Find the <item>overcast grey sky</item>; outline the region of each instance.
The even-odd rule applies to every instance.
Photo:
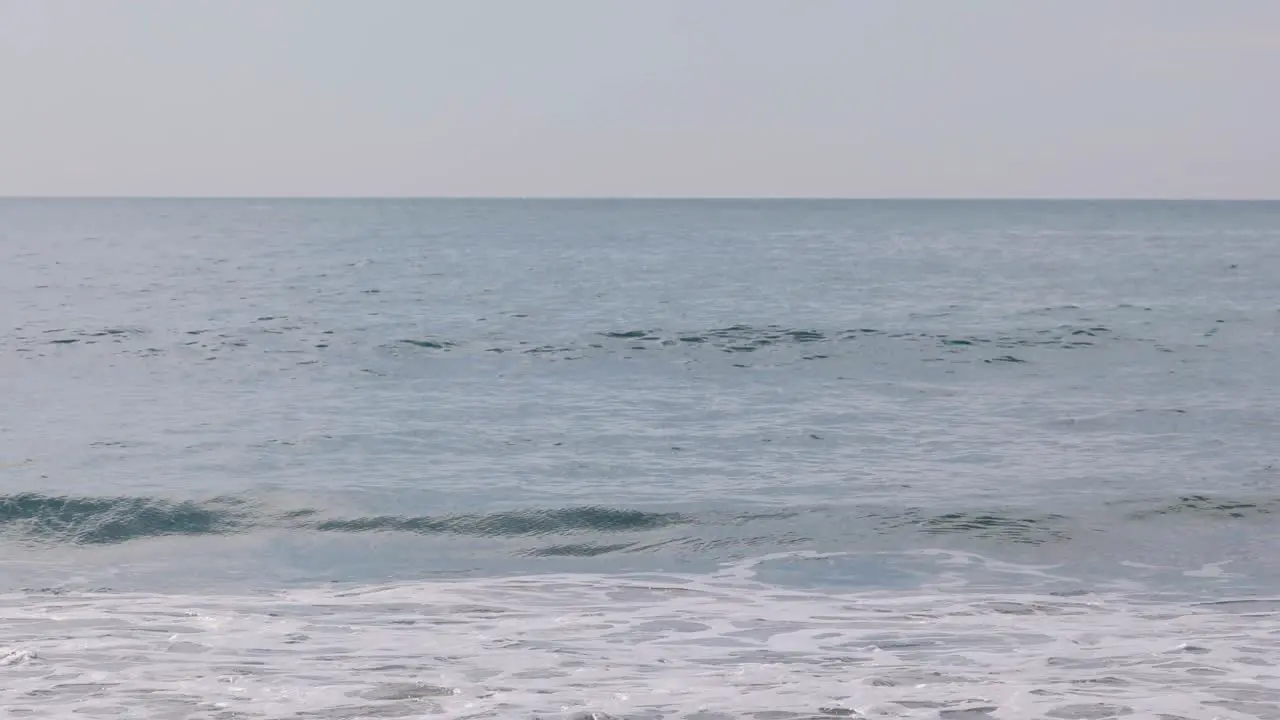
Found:
[[[1280,0],[135,0],[0,0],[0,195],[574,196],[1280,197]]]

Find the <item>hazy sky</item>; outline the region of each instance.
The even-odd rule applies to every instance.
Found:
[[[0,195],[901,196],[1280,197],[1280,0],[168,0],[0,0]]]

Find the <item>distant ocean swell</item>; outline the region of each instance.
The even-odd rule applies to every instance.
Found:
[[[567,342],[513,337],[509,327],[479,336],[450,337],[428,334],[389,340],[369,340],[366,329],[338,334],[311,321],[279,316],[262,316],[242,327],[214,327],[157,331],[134,327],[115,327],[80,330],[57,328],[18,332],[9,338],[0,337],[0,346],[9,345],[22,356],[38,357],[58,349],[107,345],[116,353],[149,357],[172,352],[198,352],[210,359],[256,347],[319,358],[353,345],[371,341],[375,347],[392,354],[410,350],[468,354],[519,354],[557,359],[575,359],[598,355],[630,356],[633,352],[720,353],[758,353],[789,348],[801,360],[822,360],[852,351],[871,342],[875,347],[900,345],[954,356],[973,352],[990,362],[1026,362],[1017,352],[1048,350],[1078,350],[1127,343],[1167,353],[1188,345],[1205,347],[1221,332],[1226,320],[1209,320],[1201,330],[1183,337],[1162,339],[1133,334],[1081,318],[1045,325],[1016,327],[1000,333],[944,333],[922,328],[878,329],[874,328],[828,329],[742,324],[699,330],[619,329],[599,331]],[[489,320],[481,317],[479,328]]]

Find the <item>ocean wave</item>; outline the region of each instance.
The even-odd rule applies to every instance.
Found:
[[[1153,342],[1120,335],[1110,328],[1098,325],[1062,325],[1051,328],[1023,328],[1004,333],[955,335],[923,331],[858,328],[837,330],[769,325],[736,324],[702,330],[620,329],[597,332],[594,340],[563,344],[522,341],[504,344],[486,341],[485,351],[499,353],[516,352],[539,356],[571,354],[576,357],[588,353],[629,353],[633,351],[647,351],[747,353],[792,348],[803,350],[802,359],[825,359],[830,356],[810,349],[828,347],[833,352],[840,348],[856,348],[869,342],[913,345],[951,355],[987,349],[992,351],[1046,348],[1055,349],[1082,349],[1108,342]],[[421,349],[445,352],[468,350],[475,343],[430,339],[400,341]],[[987,352],[993,361],[1026,362],[1005,352],[997,353]]]
[[[1147,506],[1132,510],[1128,515],[1129,519],[1139,520],[1175,516],[1228,520],[1233,519],[1244,519],[1270,515],[1280,511],[1280,498],[1256,498],[1252,499],[1220,497],[1196,494],[1189,494],[1167,501],[1149,502]]]
[[[668,547],[694,553],[766,547],[791,547],[828,542],[849,543],[876,536],[916,536],[915,545],[971,541],[1035,545],[1071,542],[1082,527],[1095,536],[1125,523],[1195,521],[1203,523],[1246,522],[1280,512],[1280,498],[1189,495],[1172,498],[1102,502],[1072,514],[1035,512],[1007,507],[969,509],[866,507],[849,505],[680,512],[591,505],[507,510],[482,513],[371,515],[342,516],[329,509],[277,507],[249,496],[225,496],[202,500],[175,500],[156,497],[76,497],[26,493],[0,496],[0,537],[30,545],[109,545],[170,536],[228,536],[266,530],[353,535],[383,533],[524,540],[525,544],[511,551],[521,555],[589,557],[614,553],[645,553]]]
[[[343,518],[327,517],[317,509],[277,509],[247,497],[221,497],[203,501],[179,501],[150,497],[69,497],[25,493],[0,497],[0,533],[31,542],[59,544],[99,545],[175,535],[199,536],[235,534],[267,529],[284,529],[332,533],[368,533],[391,532],[425,535],[459,535],[481,537],[525,537],[570,535],[580,533],[620,533],[650,530],[694,521],[680,514],[594,506],[518,510],[468,514],[424,515],[378,515]]]
[[[168,353],[199,353],[206,361],[245,352],[306,356],[308,365],[371,348],[393,357],[412,357],[419,354],[472,356],[509,353],[547,359],[630,358],[637,352],[699,357],[708,354],[783,354],[782,360],[820,360],[867,351],[882,353],[896,346],[917,351],[931,361],[974,356],[992,362],[1027,362],[1027,352],[1094,349],[1121,344],[1136,344],[1167,352],[1171,347],[1153,338],[1132,336],[1114,328],[1089,322],[1063,323],[1048,327],[1023,327],[967,333],[946,333],[909,325],[891,328],[831,328],[742,323],[710,328],[624,328],[590,330],[574,338],[549,339],[514,335],[509,330],[474,337],[406,336],[376,339],[363,329],[342,333],[304,320],[265,315],[242,326],[179,328],[163,331],[130,328],[82,329],[55,328],[11,338],[16,350],[29,357],[50,352],[92,352],[94,346],[108,347],[113,356],[135,355],[149,358]]]
[[[1015,543],[1036,545],[1070,539],[1069,526],[1071,518],[1058,514],[1019,514],[1006,511],[961,511],[941,513],[912,510],[887,519],[888,525],[895,527],[909,527],[927,535],[964,535],[978,538],[1003,540]]]
[[[609,533],[653,529],[692,521],[677,513],[661,513],[593,506],[497,512],[484,514],[465,514],[438,516],[381,516],[325,520],[300,526],[324,532],[405,532],[419,534],[449,534],[502,537],[549,535],[587,531]]]
[[[176,501],[144,497],[72,497],[24,493],[0,497],[0,532],[42,542],[95,545],[121,543],[140,538],[176,535],[223,535],[241,532],[252,526],[255,516],[246,500],[230,497],[201,501]]]

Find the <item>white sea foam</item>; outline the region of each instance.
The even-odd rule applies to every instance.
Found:
[[[833,716],[880,718],[1280,718],[1280,599],[1199,604],[1143,599],[1126,591],[1074,595],[983,593],[952,585],[908,593],[811,591],[761,583],[746,565],[708,576],[539,576],[281,592],[270,596],[200,596],[97,594],[0,596],[0,707],[14,716],[150,718],[631,717],[776,719]]]

